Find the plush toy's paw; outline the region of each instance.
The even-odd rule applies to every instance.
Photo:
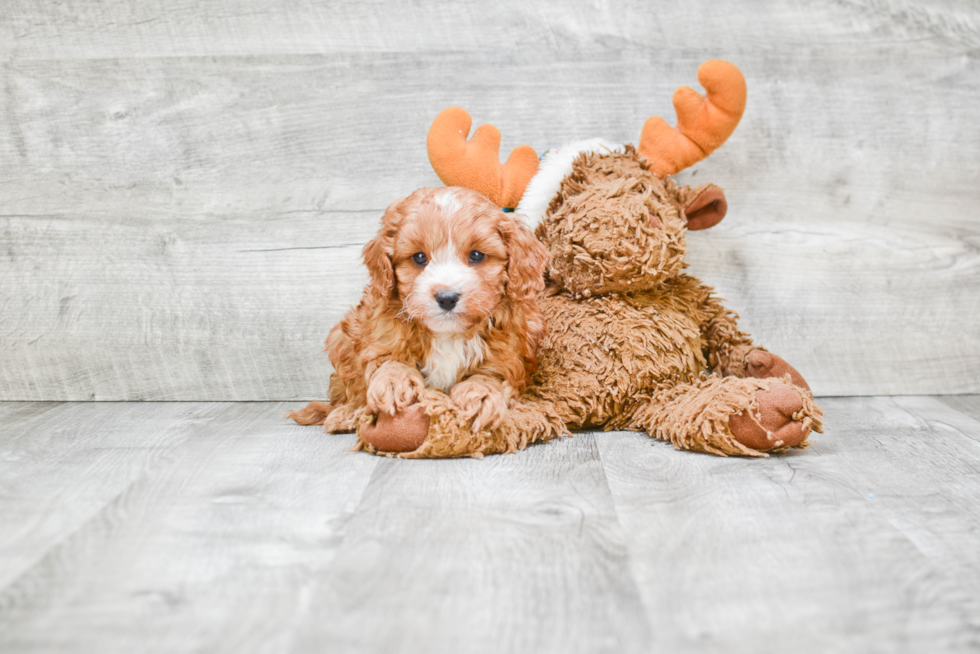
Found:
[[[760,379],[774,377],[783,377],[786,373],[790,374],[794,384],[807,390],[811,389],[800,373],[783,359],[777,355],[761,350],[755,350],[746,357],[746,371],[749,376]]]
[[[805,441],[810,431],[810,426],[793,419],[803,408],[803,401],[799,392],[781,381],[773,380],[768,389],[760,389],[756,391],[757,412],[752,407],[729,417],[729,428],[735,440],[744,445],[761,452],[776,449],[783,449],[799,445]]]
[[[507,400],[500,383],[495,380],[488,380],[470,379],[457,384],[451,389],[450,398],[457,407],[460,417],[468,421],[472,421],[472,431],[477,432],[483,429],[494,429],[499,426],[508,409]]]
[[[387,361],[378,368],[371,377],[367,392],[367,407],[370,413],[393,415],[415,403],[425,389],[425,383],[421,374],[415,369],[404,364],[392,361]]]
[[[379,413],[374,423],[366,422],[361,425],[359,435],[362,441],[380,452],[411,452],[419,448],[424,442],[428,433],[430,420],[421,404],[413,404],[393,415],[386,413]]]

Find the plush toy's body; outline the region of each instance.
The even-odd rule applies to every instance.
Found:
[[[465,139],[470,118],[454,109],[445,115],[457,124],[434,123],[429,145],[434,166],[446,182],[474,187],[491,197],[522,198],[516,212],[537,220],[536,234],[550,252],[546,289],[537,297],[548,330],[538,349],[539,365],[528,388],[495,429],[474,429],[443,392],[427,388],[415,408],[394,416],[364,416],[359,426],[360,444],[369,451],[396,452],[409,457],[479,456],[513,450],[583,428],[643,430],[680,448],[729,455],[765,456],[766,452],[805,447],[810,430],[820,430],[820,413],[802,376],[780,358],[754,345],[706,284],[683,272],[687,230],[711,227],[723,218],[727,207],[723,193],[716,186],[680,187],[665,177],[696,160],[693,147],[704,157],[731,134],[744,106],[744,81],[736,68],[724,62],[708,62],[698,76],[709,92],[706,100],[688,89],[675,96],[681,129],[679,135],[664,132],[661,119],[649,120],[641,140],[642,156],[631,147],[591,142],[546,155],[533,178],[515,181],[497,167],[489,190],[468,179]],[[407,431],[425,436],[407,445],[391,436]],[[440,151],[440,139],[452,139],[449,160]],[[663,157],[649,151],[650,147],[668,149]],[[682,142],[678,147],[662,145],[673,140]]]

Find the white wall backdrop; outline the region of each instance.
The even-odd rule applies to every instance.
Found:
[[[980,5],[972,1],[862,0],[835,2],[597,2],[593,1],[389,2],[214,0],[64,1],[5,0],[0,21],[0,400],[265,400],[322,397],[331,368],[320,348],[328,330],[357,298],[367,277],[358,257],[386,205],[420,186],[439,184],[424,153],[427,126],[442,107],[457,103],[504,132],[503,152],[524,141],[539,151],[590,135],[634,142],[646,117],[658,113],[674,123],[671,94],[681,83],[696,86],[696,65],[715,56],[737,63],[748,78],[749,98],[744,120],[726,146],[679,177],[724,186],[731,207],[720,226],[688,237],[693,272],[717,287],[757,340],[798,366],[819,395],[980,393]]]

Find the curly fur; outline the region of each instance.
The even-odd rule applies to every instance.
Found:
[[[363,257],[371,277],[360,301],[328,335],[325,348],[334,367],[329,386],[329,404],[316,401],[288,415],[301,424],[322,424],[328,432],[354,431],[359,414],[383,411],[392,413],[415,402],[432,384],[449,390],[464,380],[470,380],[458,395],[468,416],[498,426],[511,400],[524,391],[537,363],[535,352],[546,327],[535,297],[544,286],[543,274],[547,253],[528,228],[478,194],[465,188],[425,188],[391,205],[385,212],[377,236],[363,248]],[[442,311],[433,297],[442,290],[460,291],[459,305],[451,312]],[[470,252],[479,251],[486,258],[476,263],[467,260]],[[413,257],[421,251],[430,262],[422,266]],[[434,275],[435,265],[444,267]]]
[[[798,373],[750,378],[746,361],[760,349],[737,325],[737,315],[725,308],[710,287],[684,272],[688,221],[697,210],[699,223],[710,226],[722,218],[703,215],[707,209],[696,202],[707,187],[691,189],[657,177],[629,145],[621,152],[580,154],[535,231],[551,255],[545,289],[538,300],[549,330],[541,341],[538,366],[524,395],[497,427],[474,426],[446,395],[427,391],[420,400],[431,420],[427,439],[416,451],[399,455],[413,457],[479,456],[496,452],[508,452],[582,428],[643,430],[680,448],[726,455],[766,456],[765,452],[807,446],[806,434],[821,430],[821,413]],[[749,446],[733,436],[733,423],[749,424],[758,447]],[[799,438],[784,440],[790,431]]]

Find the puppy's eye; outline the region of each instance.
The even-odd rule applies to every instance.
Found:
[[[412,258],[415,263],[421,266],[427,265],[428,260],[426,256],[423,252],[417,252]]]
[[[482,262],[485,258],[485,254],[481,252],[475,250],[470,252],[469,258],[469,262],[473,264],[477,264]]]

